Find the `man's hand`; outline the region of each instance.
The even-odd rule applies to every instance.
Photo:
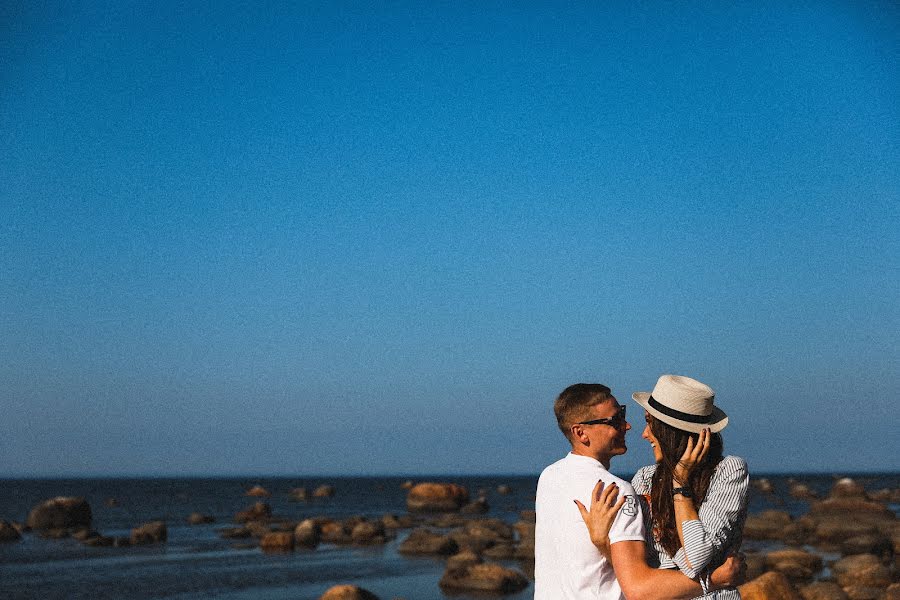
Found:
[[[618,493],[618,488],[615,482],[604,488],[603,481],[598,481],[592,493],[591,508],[589,512],[583,504],[576,499],[574,500],[589,531],[591,541],[606,558],[610,560],[610,544],[608,535],[615,517],[625,501],[624,495],[616,501]]]
[[[732,588],[745,583],[747,567],[744,557],[743,552],[729,555],[723,564],[712,572],[711,581],[712,589]]]

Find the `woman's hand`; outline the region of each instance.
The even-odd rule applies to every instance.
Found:
[[[625,501],[624,494],[617,502],[618,488],[615,482],[606,487],[602,481],[598,481],[592,493],[590,512],[578,499],[574,500],[589,531],[591,541],[606,558],[610,560],[610,544],[608,535],[615,517]]]
[[[690,474],[697,465],[701,463],[709,451],[711,434],[709,428],[704,428],[700,433],[695,445],[693,438],[689,437],[685,451],[673,471],[673,483],[676,487],[687,485]]]

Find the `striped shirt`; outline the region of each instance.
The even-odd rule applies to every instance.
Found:
[[[659,568],[677,568],[689,578],[706,580],[711,572],[723,563],[729,553],[739,551],[742,541],[743,528],[747,510],[749,476],[746,463],[741,457],[726,456],[719,462],[711,478],[706,497],[698,510],[699,520],[684,521],[682,525],[685,545],[672,558],[652,536],[649,507],[644,507],[648,548],[653,547],[658,555]],[[651,493],[652,477],[656,469],[656,464],[641,468],[633,477],[632,486],[637,494],[647,495]],[[740,600],[738,589],[730,588],[708,593],[698,597],[707,600]],[[686,560],[690,557],[690,567]]]

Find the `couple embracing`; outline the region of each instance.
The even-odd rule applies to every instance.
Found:
[[[742,578],[743,562],[738,554],[747,507],[748,473],[745,461],[737,456],[723,456],[722,431],[729,419],[714,403],[714,391],[706,385],[689,377],[662,375],[652,392],[633,393],[646,424],[641,436],[650,443],[655,463],[639,470],[630,484],[609,472],[611,458],[626,453],[625,434],[632,426],[626,419],[626,405],[620,405],[608,387],[598,384],[575,384],[565,389],[553,405],[558,424],[571,446],[570,454],[543,470],[538,483],[536,499],[535,600],[651,600],[699,598],[721,600],[740,600],[735,584]]]

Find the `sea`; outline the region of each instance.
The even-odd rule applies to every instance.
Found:
[[[0,479],[0,519],[23,522],[32,507],[54,496],[81,496],[91,504],[94,529],[107,536],[128,536],[132,527],[154,520],[167,521],[168,542],[156,546],[91,548],[71,539],[51,540],[27,532],[19,542],[0,544],[0,599],[111,599],[115,598],[188,600],[198,598],[296,600],[316,600],[331,586],[349,582],[366,588],[383,600],[398,598],[409,600],[482,599],[483,595],[444,592],[437,586],[446,564],[440,559],[399,555],[398,546],[410,531],[401,530],[395,539],[382,546],[358,547],[322,544],[316,550],[270,555],[219,536],[219,530],[233,525],[234,514],[257,501],[244,493],[257,484],[272,492],[269,501],[275,517],[298,520],[318,516],[342,518],[357,515],[378,518],[386,514],[405,515],[406,492],[402,485],[409,477],[244,477],[236,478]],[[485,516],[516,523],[522,510],[533,510],[537,476],[445,476],[414,476],[413,481],[443,481],[465,485],[473,496],[484,491],[491,509]],[[808,502],[789,497],[789,479],[799,480],[824,497],[836,479],[849,474],[759,474],[775,485],[774,495],[751,490],[750,513],[775,508],[797,516],[807,512]],[[849,475],[870,490],[900,487],[900,473]],[[299,502],[289,500],[289,491],[300,486],[311,490],[325,483],[334,487],[334,496]],[[210,515],[217,521],[207,525],[188,525],[185,518],[194,511]],[[777,543],[746,541],[745,550],[771,549]],[[533,597],[532,585],[521,592],[504,596],[510,600],[522,600]],[[515,561],[498,561],[527,573],[527,567]],[[509,486],[509,493],[500,494],[497,487]],[[900,506],[890,506],[898,514]]]

